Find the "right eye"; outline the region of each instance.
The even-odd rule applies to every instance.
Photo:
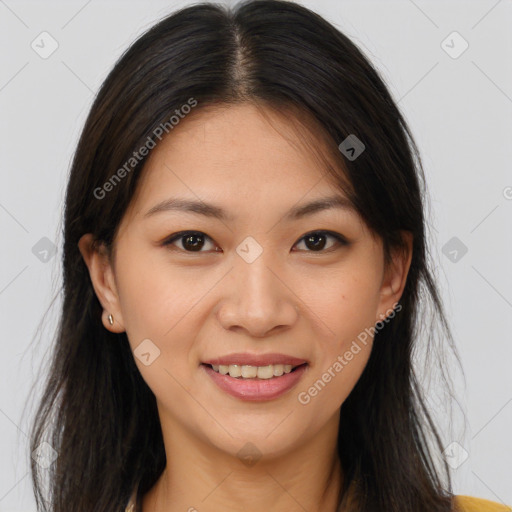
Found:
[[[205,239],[213,241],[208,235],[198,231],[180,231],[182,232],[174,233],[161,244],[170,248],[170,250],[178,250],[191,253],[196,252],[209,252],[200,250],[204,247]],[[178,242],[181,244],[181,248],[177,247],[169,247]],[[218,252],[216,249],[214,252]]]

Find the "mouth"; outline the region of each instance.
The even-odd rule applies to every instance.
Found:
[[[299,365],[281,364],[272,364],[263,366],[243,365],[234,364],[232,365],[218,365],[202,363],[205,366],[209,367],[215,372],[222,375],[227,375],[233,378],[240,379],[258,379],[265,380],[279,377],[294,372],[299,368],[307,365],[307,362]]]
[[[202,362],[200,366],[220,390],[236,398],[246,401],[263,401],[275,399],[285,394],[298,384],[309,367],[307,362],[295,366],[280,364],[262,366],[240,365],[216,365]]]

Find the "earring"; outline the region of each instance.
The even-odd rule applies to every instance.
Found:
[[[111,314],[108,315],[108,320],[110,324],[111,325],[115,324],[114,323],[113,315]]]

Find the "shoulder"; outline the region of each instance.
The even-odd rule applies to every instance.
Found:
[[[454,497],[455,503],[462,512],[512,512],[512,508],[508,506],[492,501],[474,497],[462,495],[457,495]]]

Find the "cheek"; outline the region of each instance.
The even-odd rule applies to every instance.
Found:
[[[162,311],[167,308],[173,294],[162,274],[162,269],[148,261],[147,257],[142,250],[119,250],[120,257],[117,263],[118,287],[120,302],[125,328],[129,336],[135,342],[140,337],[158,337],[164,326],[160,324],[166,316],[162,316]]]
[[[138,367],[144,379],[156,395],[166,396],[170,393],[177,397],[184,390],[177,384],[187,382],[198,367],[198,356],[195,341],[209,314],[208,292],[212,290],[222,277],[224,270],[199,273],[197,268],[171,265],[161,252],[151,248],[144,250],[132,243],[132,248],[123,247],[123,252],[119,251],[120,258],[116,268],[118,276],[118,290],[126,333]],[[153,362],[147,367],[137,355],[147,346],[151,354],[157,354]]]
[[[205,292],[192,275],[165,264],[165,259],[153,257],[157,251],[153,248],[145,250],[139,249],[119,251],[120,257],[116,265],[119,295],[124,325],[133,350],[145,339],[151,339],[162,352],[172,349],[174,355],[187,344],[180,331],[192,328],[187,323],[187,318],[193,315],[194,306]],[[185,342],[174,343],[178,338]]]
[[[361,332],[375,324],[380,295],[380,271],[375,261],[363,255],[354,254],[351,258],[344,261],[342,265],[327,270],[317,271],[313,274],[303,273],[301,279],[296,281],[295,288],[305,304],[304,314],[310,316],[320,330],[318,334],[328,345],[323,347],[331,355],[338,352]]]
[[[375,289],[370,281],[347,275],[335,284],[330,284],[327,293],[318,295],[317,300],[325,309],[319,315],[326,327],[322,336],[316,335],[315,365],[311,369],[309,377],[301,388],[298,398],[300,403],[304,405],[311,403],[316,410],[324,411],[322,415],[332,413],[342,405],[358,381],[370,357],[373,339],[371,327],[375,325],[374,318],[376,307]]]
[[[315,334],[317,345],[315,353],[317,364],[313,367],[309,378],[301,389],[303,393],[303,405],[310,402],[328,411],[333,411],[342,404],[359,379],[370,356],[373,338],[371,329],[374,325],[378,307],[381,277],[378,260],[368,256],[368,252],[362,252],[347,259],[344,264],[323,274],[312,288],[313,279],[306,279],[301,282],[308,282],[310,291],[306,294],[308,307],[306,311],[313,311],[318,330]]]
[[[317,421],[321,423],[325,421],[325,417],[335,413],[341,406],[353,389],[360,377],[365,367],[371,352],[371,343],[361,344],[356,348],[351,345],[344,351],[332,358],[325,366],[315,369],[298,392],[297,401],[305,407],[312,407],[316,411]]]
[[[206,292],[178,269],[165,265],[165,261],[155,259],[150,251],[135,250],[125,251],[117,266],[118,280],[118,289],[125,330],[134,356],[134,360],[142,377],[160,402],[172,398],[173,407],[178,409],[190,407],[182,386],[189,380],[191,351],[198,323],[193,321],[195,311],[194,306]]]

